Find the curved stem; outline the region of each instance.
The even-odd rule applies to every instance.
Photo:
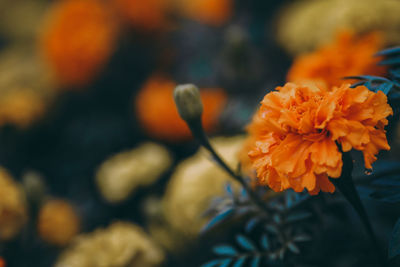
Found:
[[[268,214],[272,211],[268,207],[258,195],[253,191],[249,185],[242,176],[234,172],[217,153],[210,144],[209,140],[204,131],[202,125],[200,121],[196,120],[197,121],[188,122],[188,125],[194,137],[199,141],[201,145],[205,148],[211,153],[213,157],[221,167],[223,169],[235,180],[240,183],[247,193],[249,197],[260,209]]]
[[[386,261],[380,248],[379,243],[374,232],[366,211],[362,203],[359,195],[354,185],[352,178],[353,162],[351,157],[349,153],[343,153],[342,151],[343,155],[343,159],[344,163],[341,177],[336,179],[330,179],[334,184],[340,191],[349,203],[350,203],[357,213],[361,221],[365,228],[373,246],[376,253],[381,266],[386,266]]]

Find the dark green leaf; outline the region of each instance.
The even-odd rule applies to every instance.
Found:
[[[378,56],[384,56],[396,54],[400,53],[400,47],[394,47],[390,48],[380,51],[374,55]]]
[[[269,245],[269,241],[267,235],[263,234],[261,238],[261,246],[264,248],[262,249],[269,250],[270,246]]]
[[[206,263],[200,266],[203,267],[215,267],[220,265],[222,261],[223,260],[218,259],[216,260],[214,260]]]

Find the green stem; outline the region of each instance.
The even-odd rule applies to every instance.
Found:
[[[187,123],[194,137],[199,141],[201,145],[205,148],[211,153],[213,157],[221,167],[223,169],[236,181],[240,183],[247,193],[252,201],[262,210],[268,214],[270,214],[271,210],[268,207],[258,195],[253,191],[249,185],[242,176],[234,172],[217,153],[213,148],[210,143],[208,138],[205,133],[200,120],[196,120]]]
[[[343,161],[344,163],[341,177],[337,179],[330,179],[334,184],[340,191],[349,203],[350,203],[357,213],[361,221],[365,228],[373,246],[377,254],[377,257],[382,267],[386,266],[386,261],[380,248],[379,243],[374,232],[366,211],[362,203],[359,195],[356,189],[352,178],[353,162],[350,153],[346,152],[348,153],[343,153]]]

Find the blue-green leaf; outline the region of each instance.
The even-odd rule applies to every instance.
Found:
[[[202,232],[204,232],[208,230],[212,227],[226,219],[228,217],[232,215],[234,211],[232,208],[230,208],[226,210],[221,212],[213,218],[206,224],[202,230]]]
[[[236,236],[236,240],[239,245],[244,249],[248,250],[249,251],[255,251],[256,249],[256,248],[252,242],[246,237],[240,234]]]
[[[219,266],[220,267],[227,267],[232,261],[232,259],[224,259],[226,260],[222,260]]]
[[[269,245],[269,241],[267,235],[263,234],[261,238],[261,245],[263,249],[268,250],[269,250],[270,246]]]
[[[393,230],[389,244],[389,251],[388,249],[389,258],[393,258],[399,255],[400,255],[400,218],[395,225],[394,229]]]
[[[259,222],[260,220],[260,218],[256,217],[251,218],[246,224],[245,227],[245,231],[248,233],[252,231]]]
[[[293,212],[287,216],[286,221],[288,223],[292,223],[298,221],[304,220],[309,218],[313,215],[311,213],[303,211],[296,211],[298,212]]]
[[[390,48],[380,51],[375,54],[375,56],[384,56],[396,54],[400,53],[400,47],[393,47],[391,48]]]
[[[245,255],[244,257],[240,257],[235,263],[232,267],[240,267],[244,266],[246,258]]]
[[[255,256],[257,257],[254,257],[251,263],[251,267],[259,267],[260,265],[261,257],[259,256]]]
[[[393,57],[395,58],[391,58],[384,60],[381,61],[377,64],[380,65],[395,65],[400,64],[400,57]]]
[[[200,266],[203,267],[215,267],[220,265],[222,261],[219,259],[217,259],[206,263]]]
[[[289,251],[290,249],[293,253],[298,254],[300,253],[300,251],[298,247],[292,242],[291,241],[288,245]]]
[[[237,255],[237,251],[231,246],[227,245],[221,245],[213,248],[213,252],[216,254],[224,256],[235,256]]]

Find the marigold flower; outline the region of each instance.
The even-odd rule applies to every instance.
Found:
[[[255,115],[248,129],[252,146],[248,154],[257,173],[259,183],[268,185],[275,191],[281,191],[292,187],[297,193],[306,189],[312,194],[316,194],[321,190],[325,192],[334,192],[335,188],[327,177],[336,178],[340,177],[343,163],[342,156],[337,144],[341,144],[341,149],[345,152],[355,149],[363,152],[365,168],[372,168],[371,164],[376,160],[376,156],[381,149],[389,150],[390,148],[387,142],[384,126],[388,124],[386,117],[392,114],[392,109],[387,103],[387,96],[380,91],[376,94],[362,85],[352,89],[348,83],[330,90],[325,87],[314,84],[302,85],[288,83],[281,87],[277,87],[275,91],[268,93],[261,102],[261,107]]]
[[[46,203],[43,206],[40,210],[38,218],[38,231],[41,238],[49,243],[61,246],[66,245],[79,231],[80,225],[79,218],[74,208],[67,202],[63,200],[51,200]]]
[[[103,1],[93,0],[64,0],[59,2],[50,10],[48,19],[41,37],[41,47],[44,57],[48,62],[58,79],[63,85],[72,86],[82,86],[87,85],[102,68],[113,51],[115,36],[116,38],[116,27],[112,20],[112,13],[108,7]]]
[[[233,11],[233,0],[189,0],[191,1],[183,0],[177,0],[178,7],[183,15],[199,22],[216,26],[220,26],[228,20],[229,20],[232,15]]]
[[[322,46],[314,52],[302,55],[296,58],[287,76],[287,81],[292,82],[297,82],[307,80],[319,81],[327,83],[328,87],[335,86],[340,86],[343,81],[342,78],[346,76],[351,76],[363,74],[370,75],[384,75],[386,70],[383,66],[376,66],[379,59],[373,55],[381,49],[382,41],[381,35],[376,32],[361,36],[356,36],[350,31],[341,31],[337,36],[334,42],[326,45]]]
[[[136,105],[136,112],[143,128],[144,128],[149,135],[156,138],[169,141],[180,141],[190,139],[192,135],[186,123],[180,118],[173,99],[173,92],[177,84],[170,80],[160,77],[153,76],[147,81],[135,99]],[[205,131],[210,132],[215,128],[219,116],[226,101],[226,95],[222,89],[215,89],[213,90],[201,90],[200,93],[204,107],[203,117],[203,124]]]
[[[120,12],[124,19],[134,27],[139,29],[150,30],[154,30],[162,28],[167,22],[166,16],[166,12],[168,7],[168,0],[145,0],[147,1],[139,0],[112,0],[117,10]]]

